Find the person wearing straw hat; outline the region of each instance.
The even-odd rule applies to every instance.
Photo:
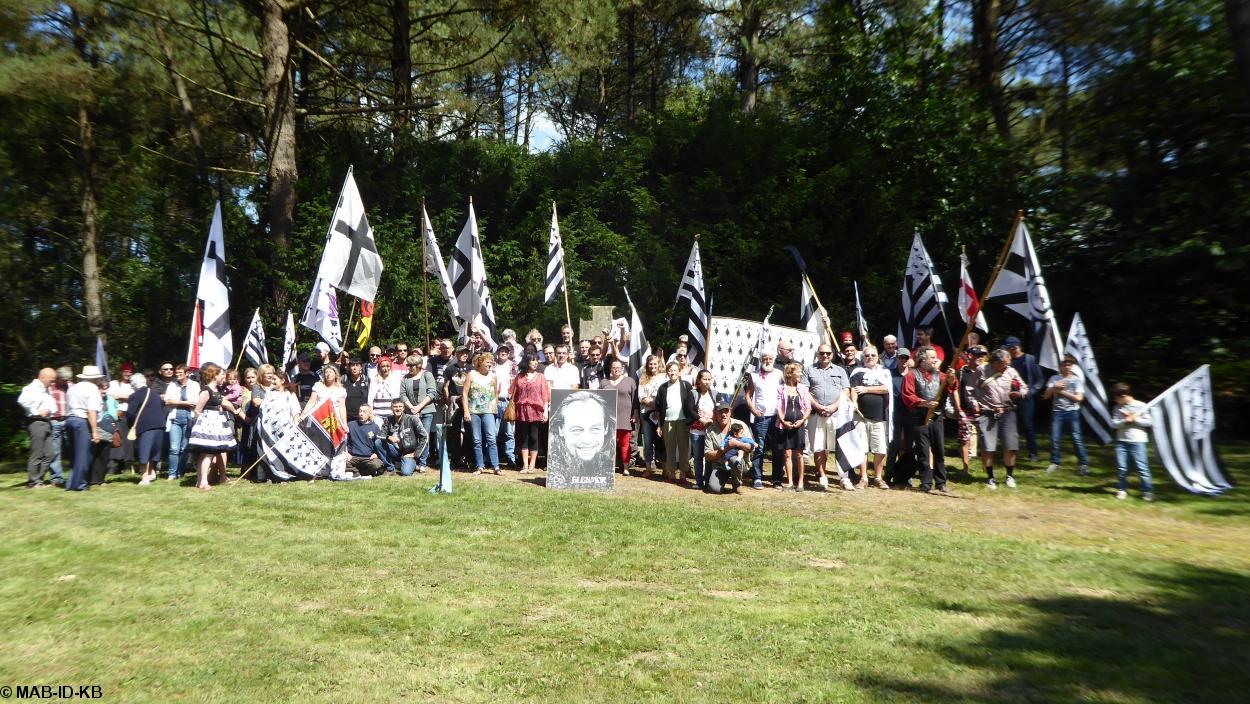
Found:
[[[105,380],[103,372],[96,365],[87,365],[77,377],[79,381],[70,387],[67,393],[68,416],[66,426],[72,448],[72,460],[70,480],[65,484],[68,491],[84,491],[88,489],[89,473],[93,464],[109,445],[103,441],[102,432],[98,424],[103,412],[103,398],[101,389]]]

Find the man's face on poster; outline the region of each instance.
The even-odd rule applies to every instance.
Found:
[[[591,400],[573,402],[565,407],[562,434],[565,443],[571,452],[581,460],[586,461],[593,460],[602,449],[605,443],[605,419],[600,404]]]

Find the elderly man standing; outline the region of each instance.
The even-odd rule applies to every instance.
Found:
[[[89,473],[103,448],[102,433],[98,423],[103,414],[103,402],[102,387],[105,377],[98,367],[89,364],[78,377],[79,382],[70,387],[66,397],[69,409],[66,426],[73,449],[72,471],[65,488],[70,491],[84,491],[88,489]]]
[[[759,444],[759,451],[753,453],[752,467],[753,471],[753,489],[763,489],[762,473],[764,449],[768,447],[769,429],[775,422],[780,388],[782,381],[782,372],[774,367],[775,356],[767,351],[760,354],[761,365],[759,371],[750,373],[746,381],[744,392],[747,407],[752,418],[754,436]],[[782,486],[781,474],[783,465],[774,454],[772,481],[775,487]]]
[[[977,415],[978,436],[981,452],[980,456],[988,478],[987,487],[991,489],[997,488],[993,467],[993,458],[1001,441],[1004,463],[1007,473],[1006,484],[1010,489],[1016,486],[1014,474],[1016,456],[1019,446],[1016,406],[1021,399],[1028,397],[1029,391],[1018,373],[1011,365],[1011,354],[1002,348],[992,351],[988,364],[975,370],[970,379],[973,388],[973,410]]]
[[[1050,463],[1046,471],[1053,472],[1059,470],[1061,437],[1066,426],[1070,430],[1078,459],[1080,476],[1086,476],[1088,472],[1088,460],[1082,436],[1080,410],[1084,397],[1084,382],[1082,377],[1076,373],[1076,358],[1070,354],[1065,354],[1061,366],[1061,373],[1051,377],[1046,386],[1044,398],[1052,401],[1052,411]]]
[[[822,488],[828,488],[826,470],[829,453],[836,452],[836,428],[832,417],[846,396],[850,383],[844,370],[833,362],[833,349],[828,343],[823,343],[818,347],[816,364],[805,367],[799,384],[808,386],[811,399],[812,412],[807,426],[808,438],[808,449],[812,452]],[[844,490],[854,489],[849,478],[835,463],[835,468]]]
[[[879,362],[882,367],[888,370],[895,376],[901,377],[902,371],[897,369],[897,365],[898,361],[897,356],[899,348],[896,336],[892,335],[886,335],[882,341],[882,349]]]
[[[953,389],[956,383],[953,372],[946,376],[940,372],[938,355],[934,348],[925,345],[916,351],[917,367],[904,376],[901,392],[902,401],[908,410],[914,441],[914,459],[921,468],[921,492],[930,492],[936,483],[937,492],[947,495],[944,453],[944,418],[939,406],[944,386]]]
[[[50,467],[55,455],[52,442],[52,418],[57,412],[57,404],[49,390],[56,379],[56,371],[50,367],[39,370],[37,377],[20,392],[18,402],[25,412],[27,428],[30,440],[30,451],[27,467],[28,475],[27,488],[37,488],[48,486],[43,481],[44,474]],[[54,473],[53,477],[54,483],[59,483],[60,477]]]
[[[1026,386],[1028,392],[1017,404],[1017,414],[1023,423],[1031,462],[1037,462],[1038,454],[1035,427],[1035,396],[1042,392],[1045,381],[1044,375],[1034,355],[1022,352],[1021,341],[1013,336],[1005,339],[1004,346],[1010,355],[1010,363]]]

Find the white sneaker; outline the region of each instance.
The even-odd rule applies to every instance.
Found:
[[[1080,465],[1078,471],[1079,476],[1088,476],[1089,470],[1088,465]]]
[[[855,486],[853,485],[848,477],[843,477],[841,481],[842,488],[847,491],[855,491]]]
[[[1142,495],[1142,499],[1147,502],[1154,502],[1154,496],[1152,492],[1144,492]]]
[[[987,489],[994,490],[998,488],[995,479],[989,478],[986,483]]]
[[[1119,490],[1116,494],[1116,499],[1123,500],[1127,498],[1127,492],[1123,490]]]
[[[827,476],[823,475],[819,479],[819,485],[823,488],[821,489],[827,490],[829,484]]]
[[[1006,479],[1006,486],[1009,488],[1016,488],[1016,482],[1013,476],[1008,476]]]
[[[1048,465],[1045,471],[1048,473],[1053,473],[1059,470],[1060,466],[1054,463]]]

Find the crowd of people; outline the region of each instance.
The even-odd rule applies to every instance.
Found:
[[[169,361],[137,373],[132,363],[122,363],[111,381],[99,367],[43,369],[19,396],[31,442],[27,485],[81,491],[102,484],[110,472],[136,471],[145,486],[163,475],[171,482],[194,473],[196,487],[205,491],[226,480],[228,464],[236,464],[251,481],[275,483],[306,475],[263,446],[257,424],[261,406],[298,422],[330,404],[332,424],[346,429],[347,471],[354,476],[416,475],[433,469],[445,458],[453,469],[499,475],[506,466],[526,475],[538,471],[546,448],[553,390],[614,389],[618,472],[664,479],[712,493],[766,488],[765,462],[772,461],[767,481],[773,488],[805,492],[814,480],[821,490],[907,489],[948,494],[945,441],[948,426],[956,432],[964,474],[979,457],[988,489],[999,487],[995,464],[1001,459],[1004,486],[1014,489],[1020,445],[1037,462],[1036,400],[1051,402],[1052,426],[1048,472],[1061,469],[1061,438],[1070,435],[1080,475],[1089,472],[1079,416],[1085,388],[1070,355],[1049,379],[1014,336],[991,352],[975,332],[958,358],[932,340],[932,328],[920,327],[910,351],[891,335],[861,348],[849,332],[820,344],[814,360],[798,360],[789,340],[763,351],[734,394],[714,393],[711,372],[689,363],[687,340],[680,337],[671,356],[656,346],[635,375],[629,372],[624,330],[577,341],[566,324],[553,344],[533,329],[521,340],[509,329],[496,347],[478,330],[464,344],[437,338],[425,349],[402,342],[369,348],[366,357],[333,356],[325,342],[300,357],[291,373],[268,364],[229,371],[210,363],[195,371]],[[1140,473],[1143,499],[1153,500],[1146,450],[1149,411],[1124,384],[1114,387],[1120,498],[1126,498],[1129,464]],[[839,439],[851,432],[868,452],[858,467],[840,466]]]

